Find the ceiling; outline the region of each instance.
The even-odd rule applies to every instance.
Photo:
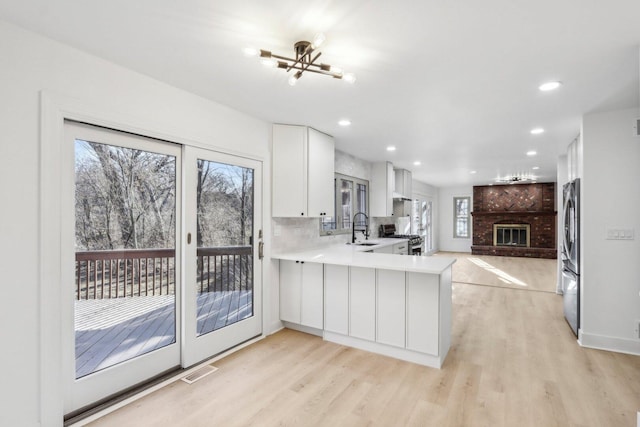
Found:
[[[490,184],[498,177],[532,174],[540,181],[555,181],[557,160],[579,132],[582,114],[639,106],[640,1],[634,0],[537,0],[488,0],[484,1],[402,0],[392,2],[356,0],[325,1],[263,0],[224,1],[208,0],[113,0],[102,2],[74,0],[0,0],[0,18],[77,48],[269,122],[309,125],[335,137],[337,149],[369,161],[390,160],[395,166],[412,170],[414,179],[440,187]],[[293,43],[311,39],[320,31],[327,37],[320,49],[323,61],[357,74],[356,84],[306,73],[293,88],[284,70],[264,68],[259,60],[242,55],[245,47],[261,48],[285,56],[293,56]],[[553,79],[564,84],[554,92],[540,92],[537,86]],[[346,117],[353,125],[342,128],[336,123]],[[534,126],[546,129],[542,135],[529,134]],[[389,144],[398,147],[393,154],[385,150]],[[536,157],[525,156],[528,150],[536,150]]]

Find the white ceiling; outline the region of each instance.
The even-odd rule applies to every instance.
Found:
[[[388,160],[412,171],[415,179],[437,186],[490,184],[499,176],[534,172],[539,181],[555,181],[557,159],[579,132],[581,116],[586,113],[639,106],[640,0],[520,0],[450,1],[438,0],[354,1],[244,0],[240,1],[112,0],[103,2],[80,0],[0,0],[0,18],[194,93],[270,122],[305,124],[335,136],[337,149],[370,161]],[[261,48],[292,57],[294,42],[312,39],[316,32],[325,32],[327,41],[321,46],[322,61],[355,73],[358,81],[353,85],[321,75],[305,74],[294,88],[288,85],[285,70],[264,68],[257,59],[243,56],[243,47]],[[541,93],[536,87],[548,80],[562,80],[563,86],[555,92]],[[347,128],[339,127],[338,119],[349,118],[353,124]],[[545,134],[534,136],[528,132],[535,127],[544,127]],[[398,150],[389,154],[384,148],[392,143]],[[524,153],[535,149],[539,154],[531,159]]]

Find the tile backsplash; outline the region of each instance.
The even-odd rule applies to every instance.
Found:
[[[320,224],[318,218],[272,218],[272,226],[271,247],[273,252],[286,252],[292,250],[302,250],[317,247],[350,242],[352,234],[343,234],[320,236]],[[335,172],[363,179],[370,180],[371,163],[346,153],[336,150],[335,155]],[[370,238],[378,238],[378,225],[389,223],[397,223],[394,217],[382,217],[369,219],[371,233]]]

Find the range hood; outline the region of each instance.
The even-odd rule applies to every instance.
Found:
[[[412,176],[410,171],[403,169],[394,169],[395,175],[395,186],[393,194],[393,201],[411,201],[412,191]]]

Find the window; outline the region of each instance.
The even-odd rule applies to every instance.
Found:
[[[470,226],[470,197],[454,197],[454,238],[469,238],[470,234],[469,230]]]
[[[369,181],[336,173],[335,176],[335,209],[332,216],[324,216],[320,221],[320,229],[321,235],[327,235],[345,233],[351,232],[352,222],[354,215],[359,212],[363,212],[368,215],[368,195]]]

